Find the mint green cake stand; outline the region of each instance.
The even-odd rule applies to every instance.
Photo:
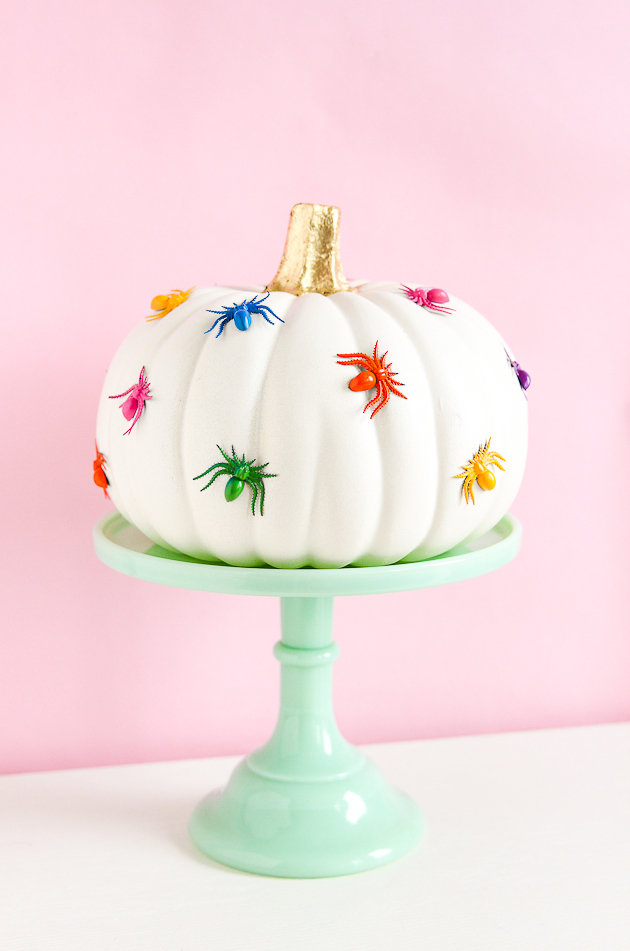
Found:
[[[297,878],[327,877],[354,873],[378,867],[403,855],[419,841],[423,819],[415,802],[403,792],[391,788],[364,753],[343,739],[336,724],[332,706],[332,664],[339,652],[332,638],[333,597],[404,591],[452,583],[494,571],[514,558],[520,546],[521,527],[509,514],[491,531],[473,543],[424,562],[370,568],[306,569],[241,568],[208,564],[158,547],[117,513],[103,518],[94,529],[95,553],[108,566],[136,578],[177,587],[221,593],[281,597],[282,637],[273,650],[281,665],[281,698],[276,730],[268,743],[248,756],[236,767],[225,789],[214,791],[197,806],[190,820],[190,835],[200,850],[220,863],[258,874]]]

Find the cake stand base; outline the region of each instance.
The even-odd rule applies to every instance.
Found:
[[[419,807],[406,794],[391,788],[366,756],[339,734],[332,707],[332,665],[339,651],[332,639],[333,594],[352,595],[400,591],[449,583],[480,575],[506,564],[519,552],[520,525],[508,515],[489,533],[469,545],[425,562],[370,568],[280,570],[212,565],[157,547],[117,513],[102,520],[94,530],[95,550],[104,563],[129,575],[178,587],[252,595],[280,595],[283,634],[273,651],[281,666],[281,694],[278,721],[271,740],[240,763],[224,789],[213,792],[198,805],[190,821],[190,836],[201,851],[225,865],[258,874],[297,878],[327,877],[355,873],[386,864],[411,849],[420,838],[422,823]]]
[[[368,870],[392,861],[411,849],[420,838],[422,821],[419,808],[409,796],[390,787],[375,766],[367,758],[361,768],[347,778],[321,783],[270,780],[253,772],[246,759],[235,770],[225,790],[213,792],[200,803],[192,815],[189,828],[192,839],[201,851],[222,864],[255,873],[282,877],[305,878],[337,876]]]

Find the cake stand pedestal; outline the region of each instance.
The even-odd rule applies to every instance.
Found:
[[[446,584],[485,574],[509,562],[519,551],[521,531],[518,521],[509,514],[490,532],[474,542],[428,561],[372,568],[308,569],[239,568],[205,563],[155,545],[118,513],[103,518],[93,530],[96,553],[107,566],[141,579],[183,588],[237,594],[281,597],[282,637],[273,650],[281,665],[281,694],[278,724],[269,742],[239,763],[225,789],[214,791],[197,806],[190,820],[190,835],[200,850],[224,865],[265,875],[300,878],[324,877],[354,873],[383,865],[410,850],[420,838],[422,822],[419,808],[409,796],[390,787],[366,755],[343,739],[336,725],[332,705],[332,664],[339,652],[332,638],[333,597],[403,591]]]

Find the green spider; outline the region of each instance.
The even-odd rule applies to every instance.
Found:
[[[225,487],[225,499],[229,502],[238,498],[242,492],[246,483],[253,489],[252,512],[255,516],[255,503],[260,489],[260,514],[263,515],[264,497],[265,491],[262,479],[276,477],[278,475],[261,472],[269,463],[254,466],[255,459],[246,462],[244,453],[241,459],[239,459],[232,445],[232,457],[228,456],[217,443],[218,448],[225,460],[212,466],[204,472],[194,478],[194,480],[202,478],[213,470],[217,470],[209,481],[200,491],[207,489],[220,475],[226,475],[230,477]]]

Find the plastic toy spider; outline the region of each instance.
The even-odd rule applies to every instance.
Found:
[[[370,418],[371,420],[389,400],[391,392],[402,398],[408,399],[395,387],[405,385],[397,381],[393,382],[393,376],[397,375],[396,371],[390,371],[391,364],[384,363],[388,350],[380,357],[378,356],[378,340],[375,345],[372,358],[364,353],[357,353],[337,354],[338,357],[347,358],[336,362],[342,365],[354,365],[362,367],[362,372],[352,379],[348,385],[352,391],[363,391],[377,387],[376,396],[369,401],[364,408],[363,413],[376,404]]]
[[[195,287],[192,287],[185,291],[178,289],[174,289],[167,295],[159,295],[153,298],[150,305],[153,311],[159,311],[159,313],[145,317],[149,321],[157,320],[162,318],[188,299]]]
[[[109,399],[117,399],[130,394],[123,404],[120,405],[124,416],[128,421],[133,419],[132,426],[123,434],[125,435],[131,432],[142,413],[146,401],[153,398],[149,394],[149,383],[146,377],[145,367],[143,367],[140,374],[139,382],[120,394],[110,396]]]
[[[492,490],[496,485],[496,476],[488,469],[488,465],[495,465],[504,472],[505,470],[498,460],[506,461],[499,453],[490,450],[491,438],[489,438],[484,446],[480,446],[478,451],[467,465],[462,467],[465,471],[454,478],[461,478],[465,480],[463,484],[463,492],[467,505],[470,498],[475,505],[473,487],[475,480],[483,490]]]
[[[444,304],[450,301],[449,295],[444,290],[437,288],[428,289],[419,287],[414,289],[401,285],[408,298],[417,304],[442,314],[450,314],[454,312],[452,308],[445,307]]]
[[[103,489],[106,498],[110,499],[107,492],[107,487],[110,483],[104,470],[106,463],[105,458],[99,450],[95,439],[96,458],[93,463],[94,472],[93,479],[97,486]]]
[[[203,491],[212,485],[217,478],[222,475],[229,475],[224,494],[226,501],[231,502],[238,498],[242,492],[246,483],[252,488],[253,493],[251,509],[254,516],[256,501],[260,490],[260,514],[263,515],[265,489],[263,479],[277,477],[277,474],[269,474],[262,471],[268,464],[254,465],[255,459],[246,462],[244,453],[241,459],[239,459],[232,445],[232,457],[228,456],[221,447],[217,444],[219,450],[226,461],[217,463],[193,479],[196,480],[202,478],[214,470],[217,470],[209,481],[200,491]]]
[[[510,356],[506,349],[505,352],[509,363],[515,372],[522,390],[527,390],[531,383],[531,379],[528,373],[515,361]]]
[[[268,314],[284,323],[282,319],[263,303],[271,295],[267,293],[260,301],[257,296],[249,301],[245,300],[240,304],[235,304],[228,306],[223,306],[221,311],[208,310],[208,313],[219,314],[213,325],[204,333],[209,333],[220,323],[220,330],[216,336],[219,337],[229,322],[233,320],[238,330],[247,331],[251,325],[251,314],[260,314],[268,323],[273,324],[267,315]]]

